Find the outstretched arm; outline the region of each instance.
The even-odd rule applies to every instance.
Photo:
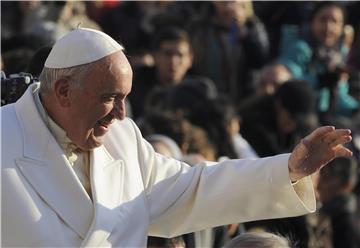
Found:
[[[289,173],[291,181],[294,182],[319,170],[333,159],[340,156],[352,156],[352,152],[343,146],[346,143],[351,141],[351,131],[347,129],[336,129],[331,126],[325,126],[317,129],[303,139],[294,149],[289,159]]]

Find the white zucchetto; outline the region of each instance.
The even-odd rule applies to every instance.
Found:
[[[45,67],[50,68],[67,68],[90,63],[96,61],[117,51],[123,50],[122,46],[107,34],[97,30],[86,28],[77,28],[67,34],[58,40],[53,47],[45,63]]]

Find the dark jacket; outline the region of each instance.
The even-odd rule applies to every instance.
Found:
[[[254,81],[254,77],[255,69],[261,68],[267,61],[269,50],[267,34],[262,23],[255,17],[247,21],[241,33],[235,26],[232,28],[226,28],[218,25],[211,17],[207,16],[194,22],[189,29],[191,39],[194,52],[194,63],[193,70],[198,74],[208,77],[214,81],[220,93],[227,93],[235,102],[239,102],[246,96],[253,93],[255,88]]]
[[[241,125],[240,132],[242,135],[254,149],[260,157],[263,157],[291,151],[297,139],[297,134],[295,133],[287,135],[283,135],[278,128],[276,119],[277,115],[275,107],[275,97],[269,95],[252,98],[242,105],[239,111],[241,118]]]
[[[320,213],[325,215],[329,218],[331,222],[332,236],[333,248],[340,248],[344,247],[351,248],[355,248],[360,247],[360,232],[359,228],[356,223],[356,212],[357,204],[356,200],[355,195],[351,194],[343,194],[336,197],[326,204],[320,209]]]

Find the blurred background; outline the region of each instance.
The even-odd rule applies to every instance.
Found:
[[[360,140],[360,1],[328,2],[324,1],[105,1],[1,1],[1,106],[17,101],[30,83],[37,82],[47,56],[54,42],[68,32],[78,27],[102,30],[123,45],[134,72],[133,89],[127,100],[127,115],[136,121],[145,137],[159,153],[186,161],[193,166],[204,160],[216,161],[231,158],[255,158],[290,152],[302,137],[321,125],[333,125],[339,128],[351,128],[354,140],[347,146],[355,153],[352,158],[338,158],[313,178],[320,209],[314,214],[301,217],[244,223],[237,223],[188,234],[173,239],[149,238],[149,247],[222,247],[226,241],[239,234],[249,231],[268,231],[280,234],[289,239],[294,247],[360,247],[360,186],[359,182]]]

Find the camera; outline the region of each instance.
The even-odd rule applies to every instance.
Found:
[[[30,73],[26,73],[22,72],[15,74],[11,74],[8,78],[2,70],[1,73],[1,106],[3,106],[7,104],[15,102],[21,97],[28,87],[31,84],[35,82],[39,82],[38,79],[34,78]]]

